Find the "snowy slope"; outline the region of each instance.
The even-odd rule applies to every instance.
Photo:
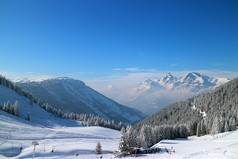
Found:
[[[63,126],[47,127],[40,126],[34,123],[11,115],[0,110],[0,125],[1,129],[0,138],[0,159],[9,158],[32,158],[32,154],[33,150],[32,141],[36,140],[39,144],[36,148],[35,158],[76,158],[95,158],[97,157],[94,153],[95,148],[98,141],[100,141],[103,149],[107,156],[112,156],[107,152],[117,149],[117,145],[119,134],[119,132],[115,130],[99,127],[85,127],[73,126],[72,123],[68,125]],[[44,121],[42,121],[41,125],[44,125]],[[81,155],[76,157],[76,156],[77,153]],[[21,146],[24,148],[20,151]],[[55,152],[51,152],[53,148]]]
[[[107,120],[114,120],[117,122],[131,123],[142,120],[145,116],[144,114],[134,109],[121,105],[110,99],[104,96],[91,88],[86,86],[84,82],[70,78],[62,77],[54,78],[37,82],[28,82],[18,83],[22,88],[31,93],[36,97],[46,103],[48,103],[54,107],[62,110],[65,112],[74,112],[79,114],[84,113],[90,113],[98,115],[103,118]]]
[[[117,131],[105,128],[97,127],[84,127],[68,126],[46,127],[38,126],[32,122],[27,121],[11,115],[0,110],[0,126],[1,130],[0,137],[0,159],[11,158],[32,158],[32,152],[33,150],[32,141],[37,140],[39,144],[36,148],[35,158],[39,159],[43,158],[54,159],[72,159],[76,158],[93,159],[100,158],[101,156],[105,159],[111,159],[115,157],[109,152],[117,150],[118,144],[118,140],[120,133]],[[161,153],[137,155],[139,159],[165,159],[169,158],[174,159],[199,159],[203,158],[208,159],[237,159],[238,155],[238,130],[235,131],[218,134],[214,136],[206,135],[207,136],[197,137],[193,136],[188,139],[163,140],[154,146],[162,149]],[[98,141],[100,141],[102,146],[103,154],[101,155],[95,155],[94,150]],[[165,152],[165,147],[170,151],[175,150],[175,153],[171,151],[171,155]],[[22,151],[19,150],[20,146],[23,147]],[[135,158],[129,156],[125,158]],[[53,148],[55,152],[51,152]],[[76,154],[80,154],[77,157]]]
[[[81,122],[58,118],[58,117],[46,111],[37,105],[31,105],[29,99],[19,95],[14,91],[4,86],[0,85],[0,102],[3,103],[8,101],[13,105],[17,99],[18,103],[19,101],[20,117],[15,116],[0,110],[0,158],[31,158],[33,149],[32,145],[32,141],[36,140],[40,143],[36,150],[36,158],[40,156],[40,158],[44,157],[61,158],[72,158],[73,154],[79,153],[88,156],[88,154],[94,156],[91,158],[95,158],[94,151],[97,142],[100,141],[106,153],[107,152],[116,149],[119,132],[115,130],[99,127],[86,127],[81,125]],[[31,120],[29,121],[24,119],[27,115],[29,111],[31,115]],[[52,147],[55,151],[55,153],[51,153]],[[21,146],[24,148],[20,151]]]
[[[152,80],[148,79],[140,84],[135,88],[135,98],[132,100],[126,103],[134,108],[141,110],[146,114],[150,114],[158,110],[167,105],[177,101],[183,100],[198,94],[204,92],[211,90],[216,87],[231,80],[225,78],[221,78],[209,77],[196,72],[192,72],[187,74],[183,77],[176,77],[169,73],[159,80]]]

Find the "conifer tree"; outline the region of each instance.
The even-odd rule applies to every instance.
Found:
[[[17,100],[16,99],[14,106],[14,114],[15,116],[19,116],[19,105]]]
[[[95,153],[98,154],[102,154],[102,148],[100,142],[101,141],[99,141],[96,146]]]
[[[6,112],[10,113],[11,111],[11,106],[9,101],[7,101],[6,110]]]
[[[135,132],[132,126],[128,126],[126,130],[126,136],[129,148],[130,147],[136,147],[137,145],[137,140]]]
[[[7,104],[5,103],[4,102],[3,111],[7,112]]]
[[[213,135],[219,133],[220,133],[220,122],[218,118],[219,117],[215,117],[215,119],[214,119],[211,131],[212,136]]]
[[[120,136],[118,149],[120,153],[121,152],[127,151],[128,147],[127,142],[125,131],[125,129],[123,126],[120,132],[121,133]]]

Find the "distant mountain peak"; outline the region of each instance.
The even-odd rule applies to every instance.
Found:
[[[177,80],[176,76],[175,78],[170,72],[166,74],[159,82],[161,85],[165,85],[173,83]]]
[[[168,76],[174,76],[169,72],[165,75]]]
[[[226,78],[219,78],[209,77],[205,75],[203,75],[197,72],[192,72],[188,73],[183,77],[177,77],[173,76],[169,71],[163,78],[158,81],[149,79],[144,82],[139,86],[141,91],[141,89],[142,87],[144,91],[151,90],[151,89],[156,90],[157,88],[158,92],[162,88],[177,90],[182,91],[184,90],[189,91],[196,91],[196,92],[208,90],[214,87],[214,86],[222,84],[228,81],[230,81]],[[160,85],[160,87],[157,86]],[[156,89],[154,88],[157,87]]]

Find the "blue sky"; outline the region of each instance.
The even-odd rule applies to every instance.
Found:
[[[0,73],[8,77],[21,76],[69,76],[88,81],[96,81],[96,79],[112,79],[133,73],[158,73],[170,71],[179,72],[198,70],[209,71],[234,73],[238,73],[238,1],[234,0],[196,0],[192,1],[188,0],[175,1],[167,0],[110,0],[106,1],[92,0],[40,0],[36,1],[28,0],[1,0],[0,5]]]

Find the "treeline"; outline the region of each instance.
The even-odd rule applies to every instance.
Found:
[[[206,117],[204,118],[198,123],[197,128],[197,135],[199,136],[207,134],[214,134],[222,132],[230,131],[235,130],[237,125],[238,125],[238,78],[235,79],[215,89],[208,93],[204,93],[190,99],[189,100],[190,104],[194,104],[196,107],[196,109],[206,112]]]
[[[199,136],[207,134],[214,134],[222,132],[230,131],[235,130],[238,124],[238,78],[232,80],[221,86],[220,86],[209,92],[198,95],[187,100],[174,103],[168,106],[163,108],[149,117],[140,122],[134,126],[134,127],[138,133],[144,125],[150,126],[151,127],[167,125],[173,127],[179,124],[183,124],[186,125],[188,136],[195,135]],[[204,112],[205,114],[200,113]]]
[[[19,105],[17,100],[12,106],[9,101],[7,102],[3,103],[5,104],[0,103],[0,110],[2,110],[13,115],[18,116],[19,116]]]
[[[63,112],[61,109],[57,109],[48,104],[41,101],[28,92],[24,91],[18,86],[14,84],[10,81],[8,80],[4,77],[0,75],[0,84],[13,90],[18,94],[21,96],[23,96],[30,100],[30,105],[34,106],[32,105],[35,103],[48,112],[49,112],[56,115],[61,118],[65,119],[69,119],[73,120],[82,121],[89,126],[100,126],[114,129],[119,130],[123,127],[123,123],[122,122],[116,123],[112,120],[113,121],[106,120],[98,116],[96,116],[92,114],[80,114],[74,113],[72,112],[68,114]],[[9,102],[6,103],[7,111],[5,112],[12,112],[8,108],[10,104]],[[24,118],[29,119],[30,119],[30,115],[29,112],[27,117]],[[18,107],[17,105],[18,109],[19,111],[19,105]],[[19,113],[18,111],[18,117],[19,115],[20,117]],[[5,109],[4,107],[3,105],[3,109]],[[10,105],[10,109],[12,108]],[[18,105],[18,101],[17,104]]]
[[[119,142],[119,151],[124,152],[124,151],[128,151],[136,147],[149,148],[164,139],[186,138],[188,137],[188,132],[186,126],[182,124],[183,125],[177,125],[173,126],[169,125],[156,126],[152,127],[151,126],[143,125],[139,132],[131,126],[127,126],[126,130],[124,127],[121,130],[121,132]]]

